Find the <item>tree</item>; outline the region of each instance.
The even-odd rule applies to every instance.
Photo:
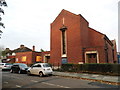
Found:
[[[0,60],[2,55],[3,57],[3,52],[5,49],[3,48],[5,47],[0,45]]]
[[[43,52],[45,51],[41,48],[40,51]]]
[[[4,16],[4,9],[3,11],[2,6],[7,7],[7,4],[5,0],[0,0],[0,13],[2,13]],[[5,28],[4,23],[1,22],[2,19],[0,14],[0,26],[3,26],[1,27]],[[0,31],[0,39],[1,37],[2,32],[3,33],[1,29]]]

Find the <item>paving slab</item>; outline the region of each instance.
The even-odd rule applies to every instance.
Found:
[[[99,80],[111,82],[120,83],[120,76],[110,76],[106,75],[92,74],[88,74],[80,73],[76,73],[62,72],[54,71],[53,75],[64,76],[76,77],[81,78],[91,79],[95,80]]]

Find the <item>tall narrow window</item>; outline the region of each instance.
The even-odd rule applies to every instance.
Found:
[[[66,26],[63,25],[62,28],[60,28],[62,35],[62,54],[66,54],[66,35],[65,34],[67,29]]]
[[[66,30],[62,31],[62,53],[65,54],[66,54],[66,46],[65,37],[66,39],[65,35],[65,31]]]

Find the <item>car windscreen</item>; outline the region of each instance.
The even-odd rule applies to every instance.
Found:
[[[6,63],[6,65],[13,65],[10,63]]]
[[[20,66],[24,68],[28,68],[26,64],[20,64]]]
[[[50,64],[43,64],[43,67],[51,67]]]

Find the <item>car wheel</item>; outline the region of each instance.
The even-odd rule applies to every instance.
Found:
[[[28,76],[31,75],[30,71],[27,71],[27,74]]]
[[[52,74],[49,74],[49,76],[52,76]]]
[[[11,68],[10,72],[13,73],[13,70]]]
[[[42,77],[43,77],[43,72],[39,72],[39,76]]]

